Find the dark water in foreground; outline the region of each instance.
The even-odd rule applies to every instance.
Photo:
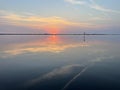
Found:
[[[120,36],[115,35],[113,36],[102,35],[104,36],[86,36],[86,40],[81,36],[0,36],[0,90],[120,90]]]

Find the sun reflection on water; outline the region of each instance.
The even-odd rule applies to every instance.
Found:
[[[21,42],[17,43],[9,43],[9,45],[4,45],[2,48],[4,47],[4,50],[3,51],[6,56],[6,54],[8,55],[12,55],[12,56],[28,53],[39,53],[43,52],[56,53],[60,53],[72,48],[81,47],[86,47],[90,46],[90,43],[88,43],[84,41],[74,41],[76,40],[72,41],[74,40],[71,41],[71,38],[63,38],[62,36],[52,35],[50,36],[43,36],[45,37],[41,39],[41,37],[37,38],[38,39],[29,40],[29,39],[28,37],[28,42],[25,41],[20,43]]]

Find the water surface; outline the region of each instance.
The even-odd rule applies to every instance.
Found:
[[[33,35],[29,36],[17,36],[19,35],[13,36],[8,36],[0,36],[0,90],[90,90],[88,89],[95,90],[120,90],[120,70],[119,72],[120,64],[120,36],[118,35],[110,35],[90,36],[86,36],[84,39],[84,36],[73,36],[59,36],[55,35],[45,36],[37,36]]]

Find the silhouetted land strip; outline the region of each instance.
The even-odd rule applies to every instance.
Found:
[[[84,34],[27,34],[23,33],[25,34],[17,33],[0,33],[0,35],[120,35],[120,34],[86,34],[88,33]]]

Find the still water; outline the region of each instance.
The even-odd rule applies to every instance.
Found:
[[[120,90],[120,40],[120,36],[114,35],[115,36],[110,35],[92,36],[86,36],[85,38],[82,36],[33,36],[19,36],[15,35],[17,36],[0,36],[0,90]]]

